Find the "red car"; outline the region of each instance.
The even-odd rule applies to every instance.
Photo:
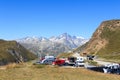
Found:
[[[60,66],[65,65],[65,59],[58,59],[54,61],[53,64],[54,65],[59,65]]]

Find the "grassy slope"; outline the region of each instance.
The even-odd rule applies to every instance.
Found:
[[[79,52],[83,51],[88,44],[88,42],[83,45],[74,50],[73,52]]]
[[[115,60],[120,59],[120,29],[118,29],[114,31],[115,30],[110,30],[109,28],[105,27],[101,35],[102,38],[104,38],[110,42],[106,45],[106,47],[102,49],[97,53],[100,55],[100,56],[108,59],[114,59]],[[103,54],[104,54],[104,55],[103,56]]]
[[[10,50],[14,50],[18,52],[23,56],[27,57],[28,60],[36,58],[35,57],[35,55],[34,55],[27,50],[23,47],[20,45],[15,41],[8,41],[0,40],[0,61],[1,61],[5,62],[3,61],[8,62],[12,62],[16,59],[7,51]],[[17,46],[19,45],[19,47]]]
[[[120,76],[119,75],[107,74],[96,72],[91,71],[81,68],[68,68],[56,67],[46,66],[41,68],[37,68],[36,65],[27,64],[23,64],[25,65],[18,67],[17,65],[17,68],[11,68],[3,70],[0,69],[0,80],[119,80],[120,78]]]

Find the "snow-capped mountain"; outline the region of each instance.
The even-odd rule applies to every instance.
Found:
[[[44,37],[40,37],[40,38],[34,36],[32,37],[27,37],[20,39],[17,40],[18,42],[23,43],[33,43],[31,42],[35,43],[44,41],[48,41],[48,39]]]
[[[50,41],[60,43],[65,45],[71,48],[75,48],[87,42],[88,40],[81,37],[72,36],[66,33],[63,34],[57,37],[52,37],[49,39]]]
[[[72,36],[66,33],[63,34],[59,36],[54,36],[49,38],[41,37],[40,38],[36,37],[28,37],[21,39],[15,40],[24,46],[26,48],[30,50],[36,54],[40,52],[43,54],[52,54],[57,55],[57,54],[62,52],[66,52],[73,49],[74,48],[76,48],[80,46],[81,45],[82,45],[88,41],[88,39],[85,39],[81,37]]]

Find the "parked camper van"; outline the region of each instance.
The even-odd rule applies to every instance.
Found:
[[[75,62],[75,66],[77,67],[81,66],[79,67],[84,67],[85,65],[84,57],[77,57],[76,61]]]

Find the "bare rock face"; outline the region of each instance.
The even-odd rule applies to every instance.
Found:
[[[103,47],[107,44],[107,41],[106,40],[101,38],[100,36],[102,32],[103,28],[105,24],[105,22],[103,22],[97,29],[93,34],[92,38],[91,38],[86,47],[84,51],[82,52],[85,53],[96,53]]]
[[[104,54],[108,54],[107,57],[110,53],[110,56],[115,53],[118,54],[120,53],[120,20],[108,20],[110,21],[105,21],[101,23],[101,24],[96,30],[93,34],[93,35],[89,41],[84,47],[81,51],[81,53],[94,54],[100,54],[98,55]]]

